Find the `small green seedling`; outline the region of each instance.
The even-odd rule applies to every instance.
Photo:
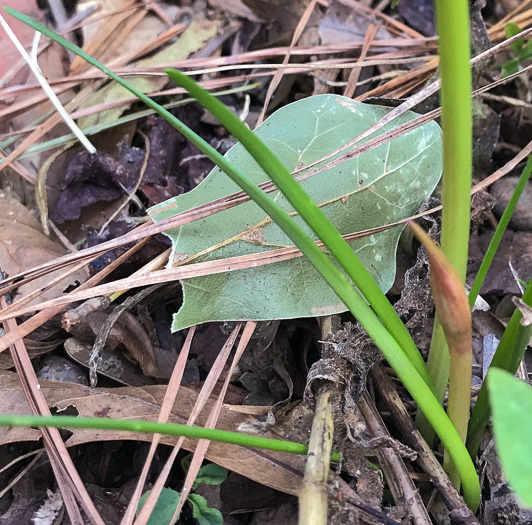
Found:
[[[154,509],[148,521],[148,525],[167,525],[170,523],[180,498],[180,493],[170,488],[165,487],[161,492]],[[209,506],[207,501],[202,495],[191,493],[187,498],[187,502],[191,505],[194,519],[201,525],[223,525],[223,517],[220,511]],[[193,490],[197,488],[200,484],[213,485],[220,485],[227,479],[227,472],[225,468],[215,464],[203,465],[199,471],[193,486]],[[140,511],[151,491],[147,491],[140,499],[137,515]],[[187,455],[182,461],[183,470],[188,470],[190,462],[191,455]]]
[[[510,45],[514,57],[502,65],[502,78],[506,77],[518,72],[521,68],[522,62],[532,59],[532,40],[525,41],[525,37],[518,39]],[[522,31],[516,23],[508,23],[505,27],[505,32],[506,38],[510,38],[518,34]]]

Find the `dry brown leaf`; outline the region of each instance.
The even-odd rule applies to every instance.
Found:
[[[264,23],[264,20],[260,14],[261,13],[256,13],[241,0],[207,0],[210,7],[222,10],[229,14],[230,16],[244,18],[255,23]]]
[[[321,21],[319,27],[319,33],[322,44],[328,44],[358,41],[363,42],[365,39],[366,31],[369,24],[377,25],[378,21],[373,15],[359,12],[339,2],[333,2],[329,8],[325,16]],[[392,38],[390,34],[384,27],[380,27],[376,36],[377,39],[387,40]]]
[[[114,349],[110,350],[105,347],[101,353],[102,362],[98,363],[97,371],[98,375],[109,378],[125,386],[139,386],[156,383],[152,379],[143,375],[141,369],[124,357],[123,352]],[[88,369],[90,368],[90,359],[94,345],[85,343],[73,337],[68,339],[64,343],[64,348],[69,357],[79,364]],[[2,356],[6,353],[0,354],[0,364],[2,361]],[[88,370],[86,375],[88,376]]]
[[[30,213],[28,209],[17,200],[12,194],[0,191],[0,220],[11,221],[37,230],[42,231],[40,224],[36,217]]]
[[[64,339],[62,338],[55,338],[49,341],[42,341],[24,338],[24,342],[29,355],[32,360],[35,357],[49,353],[63,343]],[[14,362],[9,352],[2,352],[0,355],[0,369],[7,370],[14,367]]]
[[[110,351],[120,347],[124,349],[124,353],[131,361],[138,363],[144,373],[151,377],[161,377],[153,347],[145,330],[134,316],[126,311],[115,321],[105,342],[105,347]],[[96,311],[86,316],[81,323],[74,325],[70,331],[75,337],[85,342],[94,343],[96,337],[108,320],[110,312]]]
[[[13,275],[39,264],[52,260],[66,253],[66,251],[43,234],[39,223],[28,209],[7,193],[1,191],[0,196],[0,268],[9,275]],[[68,278],[61,281],[38,297],[28,304],[35,304],[61,294],[69,285],[84,282],[87,277],[87,271],[80,270]],[[20,290],[21,294],[26,295],[48,283],[55,278],[61,275],[64,270],[59,270],[22,286]]]
[[[160,18],[154,15],[149,14],[139,21],[120,45],[109,45],[112,38],[106,43],[102,45],[98,52],[98,59],[103,62],[107,63],[124,55],[129,55],[138,51],[148,42],[154,38],[160,33],[166,29],[166,26]],[[97,39],[105,29],[105,25],[111,17],[115,17],[123,23],[122,19],[126,16],[131,16],[135,11],[135,9],[121,10],[123,0],[104,0],[99,2],[101,8],[92,23],[83,25],[81,29],[84,43]],[[78,12],[84,11],[91,2],[79,2],[77,8]]]
[[[41,381],[41,389],[50,406],[62,409],[72,405],[76,408],[80,416],[131,419],[157,420],[166,389],[166,385],[158,385],[142,387],[104,388],[91,388],[74,384],[63,384]],[[270,451],[253,449],[224,443],[212,442],[207,455],[208,459],[255,481],[285,493],[296,495],[301,487],[304,466],[304,457]],[[3,400],[3,414],[30,414],[25,396],[16,374],[4,371],[0,373],[0,396]],[[152,435],[145,433],[126,433],[122,431],[73,430],[73,435],[66,441],[67,447],[95,441],[130,440],[151,441]],[[189,388],[181,387],[179,395],[173,407],[170,421],[184,424],[197,398],[197,394]],[[40,437],[39,430],[20,428],[0,428],[0,445],[25,441],[37,441]],[[236,432],[239,424],[247,421],[250,417],[230,410],[223,405],[217,428]],[[209,401],[197,424],[203,425],[214,401]],[[161,443],[173,446],[178,438],[174,436],[162,436]],[[184,445],[185,449],[194,451],[196,440],[186,439]],[[265,437],[280,438],[275,433],[264,433]]]
[[[273,40],[282,35],[286,36],[293,33],[308,3],[306,0],[298,0],[290,2],[286,2],[281,0],[243,0],[243,3],[253,12],[255,16],[262,20],[265,20],[273,26],[269,28],[270,30],[270,38]]]
[[[203,48],[208,41],[216,35],[221,25],[220,21],[214,20],[213,21],[198,17],[194,19],[178,40],[152,56],[136,63],[138,67],[146,67],[163,63],[170,63],[188,58],[191,54]],[[110,83],[92,94],[79,108],[87,108],[104,101],[120,100],[128,97],[129,91],[115,83]],[[144,93],[160,90],[169,81],[166,76],[155,75],[151,76],[140,76],[129,79],[129,83]],[[127,107],[127,105],[79,119],[78,124],[83,128],[97,123],[113,121],[120,116]]]

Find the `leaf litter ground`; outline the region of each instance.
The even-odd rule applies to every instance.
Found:
[[[412,444],[398,432],[401,419],[386,419],[391,436],[370,417],[373,390],[379,390],[379,381],[372,378],[366,391],[367,372],[379,358],[369,343],[347,316],[334,317],[339,328],[324,342],[316,320],[305,318],[309,310],[287,321],[259,324],[227,392],[218,427],[234,430],[239,424],[301,442],[307,436],[313,414],[303,399],[312,400],[313,385],[320,381],[334,381],[340,386],[334,394],[336,442],[347,453],[342,482],[344,501],[331,500],[330,523],[366,522],[369,518],[354,505],[361,501],[399,522],[409,511],[399,493],[388,494],[396,479],[405,494],[419,492],[428,499],[432,486],[413,462]],[[185,194],[203,180],[212,166],[156,117],[121,126],[96,136],[100,166],[108,166],[103,176],[97,177],[82,154],[69,150],[53,161],[46,174],[48,207],[57,226],[52,250],[34,218],[26,225],[19,214],[43,208],[43,202],[35,202],[26,181],[11,173],[1,182],[10,204],[1,207],[6,228],[2,228],[2,254],[13,254],[14,263],[27,268],[78,245],[91,246],[130,230],[143,220],[144,209],[179,195],[178,203],[194,197],[198,190]],[[166,388],[160,375],[172,368],[187,333],[171,333],[172,315],[183,304],[178,287],[155,290],[112,326],[102,357],[107,367],[99,377],[97,389],[74,383],[76,377],[87,383],[90,348],[115,306],[82,311],[75,328],[63,331],[60,317],[50,320],[25,340],[49,404],[54,410],[106,417],[158,417]],[[236,6],[212,1],[208,10],[194,2],[188,11],[162,4],[152,13],[141,7],[125,16],[118,2],[109,2],[106,21],[97,30],[110,33],[129,20],[121,45],[111,46],[109,39],[93,52],[117,60],[135,56],[139,42],[157,38],[155,32],[141,39],[139,30],[149,31],[148,19],[171,20],[178,35],[192,17],[202,30],[177,57],[186,59],[190,53],[222,49],[218,64],[254,49],[265,50],[269,44],[289,41],[304,14],[305,2],[295,2],[288,11],[277,3],[266,10],[259,0]],[[223,512],[226,523],[295,523],[295,494],[303,468],[300,458],[255,454],[211,444],[206,457],[232,471],[226,483],[203,493],[209,503]],[[101,512],[105,523],[119,523],[142,468],[148,448],[140,441],[124,441],[121,436],[75,432],[64,436],[92,498],[104,502]],[[482,380],[482,361],[488,357],[488,339],[501,333],[500,320],[509,317],[509,297],[518,292],[515,275],[526,280],[531,272],[530,229],[517,221],[505,237],[483,291],[494,311],[474,315],[478,381]],[[46,503],[51,510],[57,490],[48,461],[41,457],[34,466],[28,463],[39,448],[38,432],[1,431],[3,465],[29,452],[30,456],[1,473],[4,487],[23,467],[29,470],[0,500],[3,523],[27,522]],[[530,120],[528,107],[507,102],[507,98],[527,100],[527,83],[516,82],[500,89],[477,118],[478,136],[483,139],[476,167],[479,180],[507,161],[517,149],[526,146]],[[213,317],[189,307],[190,314],[180,327],[209,319],[228,321],[200,326],[193,340],[173,418],[184,422],[237,317]],[[423,256],[414,254],[407,239],[400,243],[397,274],[390,292],[422,351],[427,352],[432,311]],[[368,24],[377,22],[379,15],[348,2],[333,2],[328,9],[314,9],[298,42],[299,47],[345,45],[364,41]],[[317,93],[343,93],[338,84],[349,80],[341,68],[284,76],[269,109]],[[486,457],[486,485],[493,495],[485,502],[484,523],[495,523],[505,513],[515,523],[525,522],[525,516],[508,495],[494,455]],[[376,40],[388,40],[388,48],[375,48],[375,53],[399,54],[401,38],[416,41],[410,26],[422,32],[430,26],[413,20],[407,0],[400,0],[403,27],[385,20]],[[477,201],[471,248],[470,278],[492,234],[493,200],[487,195]],[[224,153],[232,141],[195,106],[189,105],[173,111]],[[4,351],[1,359],[3,411],[28,411],[26,399],[12,371],[13,364]],[[400,63],[363,67],[354,96],[364,98],[394,75],[413,66]],[[111,275],[115,278],[129,275],[169,247],[166,238],[153,239]],[[223,100],[239,112],[246,110],[251,127],[259,114],[266,92],[259,89],[248,95],[226,95]],[[187,225],[188,232],[202,238],[206,248],[220,242],[218,215],[198,224]],[[350,192],[336,189],[330,176],[314,189],[318,203]],[[141,176],[138,198],[100,232]],[[221,240],[256,224],[263,218],[246,212]],[[124,254],[122,247],[91,263],[92,274]],[[37,117],[47,118],[44,108],[13,123],[12,130],[32,125]],[[286,138],[276,146],[293,168],[298,160]],[[93,100],[86,105],[110,103],[105,90],[91,87]],[[176,467],[166,484],[180,491],[184,473]],[[159,471],[170,451],[164,446],[155,454],[153,471]],[[266,237],[266,229],[261,238],[239,240],[249,250],[258,250]],[[393,98],[407,95],[409,87],[388,87],[380,90]],[[339,51],[318,58],[356,60],[356,53]],[[145,143],[140,130],[149,138],[151,153],[143,171]],[[87,278],[73,275],[55,294]],[[246,69],[204,78],[220,82]],[[418,56],[435,52],[425,41],[417,47]],[[50,78],[61,77],[57,62],[50,61]],[[2,269],[12,275],[21,269],[2,260]],[[321,291],[309,290],[327,305],[335,304]],[[251,285],[264,274],[264,267],[249,275]],[[253,79],[268,79],[268,70],[255,70]],[[393,281],[395,262],[384,280],[388,289]],[[15,195],[28,206],[22,211],[11,200]],[[181,522],[192,522],[191,508],[186,508]],[[414,517],[422,524],[423,511],[415,506]],[[278,233],[267,244],[284,245]],[[154,75],[151,90],[164,87]],[[44,164],[47,152],[34,160],[36,166]],[[407,145],[402,144],[398,154],[408,156]],[[427,224],[436,236],[439,222]],[[283,124],[288,136],[295,121]],[[152,68],[156,60],[135,65]],[[413,213],[425,196],[421,197],[407,214]],[[59,248],[58,234],[68,248]],[[367,205],[374,211],[378,197]],[[189,246],[176,249],[190,255]],[[218,191],[231,193],[226,184]],[[68,199],[69,191],[81,201]],[[23,226],[31,238],[22,236]],[[449,495],[447,510],[454,502]]]

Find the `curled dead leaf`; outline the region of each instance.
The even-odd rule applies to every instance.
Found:
[[[520,323],[523,326],[532,326],[532,308],[527,304],[519,297],[512,297],[512,301],[516,308],[521,312],[522,316]]]
[[[52,260],[65,254],[66,250],[45,236],[38,221],[29,210],[8,193],[0,192],[0,268],[9,275],[14,275],[33,267]],[[88,275],[86,270],[79,270],[72,275],[57,283],[39,297],[32,300],[29,304],[37,304],[45,300],[60,296],[68,287],[79,284],[85,281]],[[65,270],[57,270],[20,287],[19,292],[25,296],[45,286],[51,281],[62,274]]]

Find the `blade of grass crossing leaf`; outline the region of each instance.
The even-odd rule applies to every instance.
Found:
[[[308,447],[302,444],[233,432],[174,423],[161,423],[149,421],[128,420],[109,418],[62,416],[36,416],[14,415],[0,415],[0,427],[41,427],[81,429],[95,429],[150,433],[156,433],[216,441],[269,450],[280,451],[304,455],[308,453]],[[338,452],[332,452],[331,461],[339,461]]]
[[[532,156],[529,156],[525,167],[520,177],[513,193],[505,209],[483,259],[472,286],[469,295],[469,299],[470,307],[473,308],[481,288],[506,229],[520,197],[526,186],[532,172]]]
[[[201,96],[200,103],[208,103],[212,109],[223,114],[223,119],[233,118],[228,123],[234,136],[243,142],[246,148],[251,147],[250,153],[254,155],[258,148],[259,162],[265,170],[279,186],[283,193],[288,190],[287,198],[320,238],[364,294],[366,298],[378,311],[384,323],[397,340],[427,384],[432,385],[430,378],[418,349],[395,311],[378,286],[334,226],[328,221],[319,208],[300,187],[285,168],[260,140],[256,138],[242,122],[210,94],[185,75],[179,73],[181,80],[186,81],[185,90],[194,89],[193,97]],[[129,84],[82,50],[29,17],[9,8],[4,8],[7,12],[77,54],[112,78],[169,121],[172,125],[233,179],[257,202],[264,194],[254,185],[243,182],[245,178],[215,150],[195,133],[170,113],[144,94]],[[282,220],[277,212],[277,218],[265,209],[272,219],[285,229],[282,223],[294,222],[287,216]],[[282,178],[275,176],[276,172],[282,174]],[[300,229],[300,233],[309,239],[304,232]]]
[[[163,117],[227,174],[267,212],[270,217],[282,227],[285,232],[319,270],[322,275],[348,307],[362,320],[366,311],[370,315],[374,314],[371,310],[364,307],[365,303],[359,294],[353,290],[351,284],[295,222],[279,207],[213,148],[194,132],[161,106],[122,79],[78,47],[32,19],[10,8],[4,8],[10,14],[59,43],[105,73],[127,89]],[[396,332],[400,332],[405,347],[409,349],[408,354],[418,372],[430,385],[430,379],[423,361],[407,330],[401,322],[395,311],[376,284],[338,232],[325,218],[328,226],[324,233],[334,232],[344,247],[342,251],[352,257],[352,262],[359,267],[362,275],[367,275],[373,289],[378,291],[379,299],[385,306],[385,312],[391,314],[386,319],[395,317],[397,321],[394,325]],[[298,196],[315,209],[321,216],[322,212],[301,189],[288,173],[289,178],[301,192]],[[270,162],[273,157],[273,168],[287,170],[271,153]],[[211,103],[215,98],[184,75],[183,76],[210,98]],[[327,241],[323,236],[316,232],[327,246]],[[255,136],[241,123],[245,130],[253,137]],[[382,328],[377,318],[375,327]],[[230,115],[240,122],[228,109]],[[349,274],[355,274],[351,268]],[[261,142],[262,147],[268,151]]]
[[[200,137],[163,108],[74,45],[29,17],[8,8],[4,8],[10,14],[56,41],[108,75],[135,95],[167,120],[239,185],[285,232],[316,268],[350,310],[359,320],[375,343],[383,353],[409,392],[427,416],[443,443],[448,448],[460,474],[467,503],[473,509],[477,509],[480,499],[480,487],[474,466],[458,434],[420,373],[403,351],[394,337],[386,330],[381,321],[345,276],[292,219],[265,194]],[[426,374],[424,364],[420,369]],[[165,432],[161,428],[153,432]],[[0,418],[0,424],[6,419]],[[404,326],[403,331],[409,336]]]
[[[388,330],[394,337],[426,382],[431,384],[424,362],[415,344],[395,310],[349,245],[322,211],[301,187],[282,163],[260,139],[226,106],[201,87],[188,76],[174,69],[165,69],[168,76],[191,94],[201,105],[215,116],[222,124],[246,149],[266,172],[303,219],[323,242],[375,310]]]

